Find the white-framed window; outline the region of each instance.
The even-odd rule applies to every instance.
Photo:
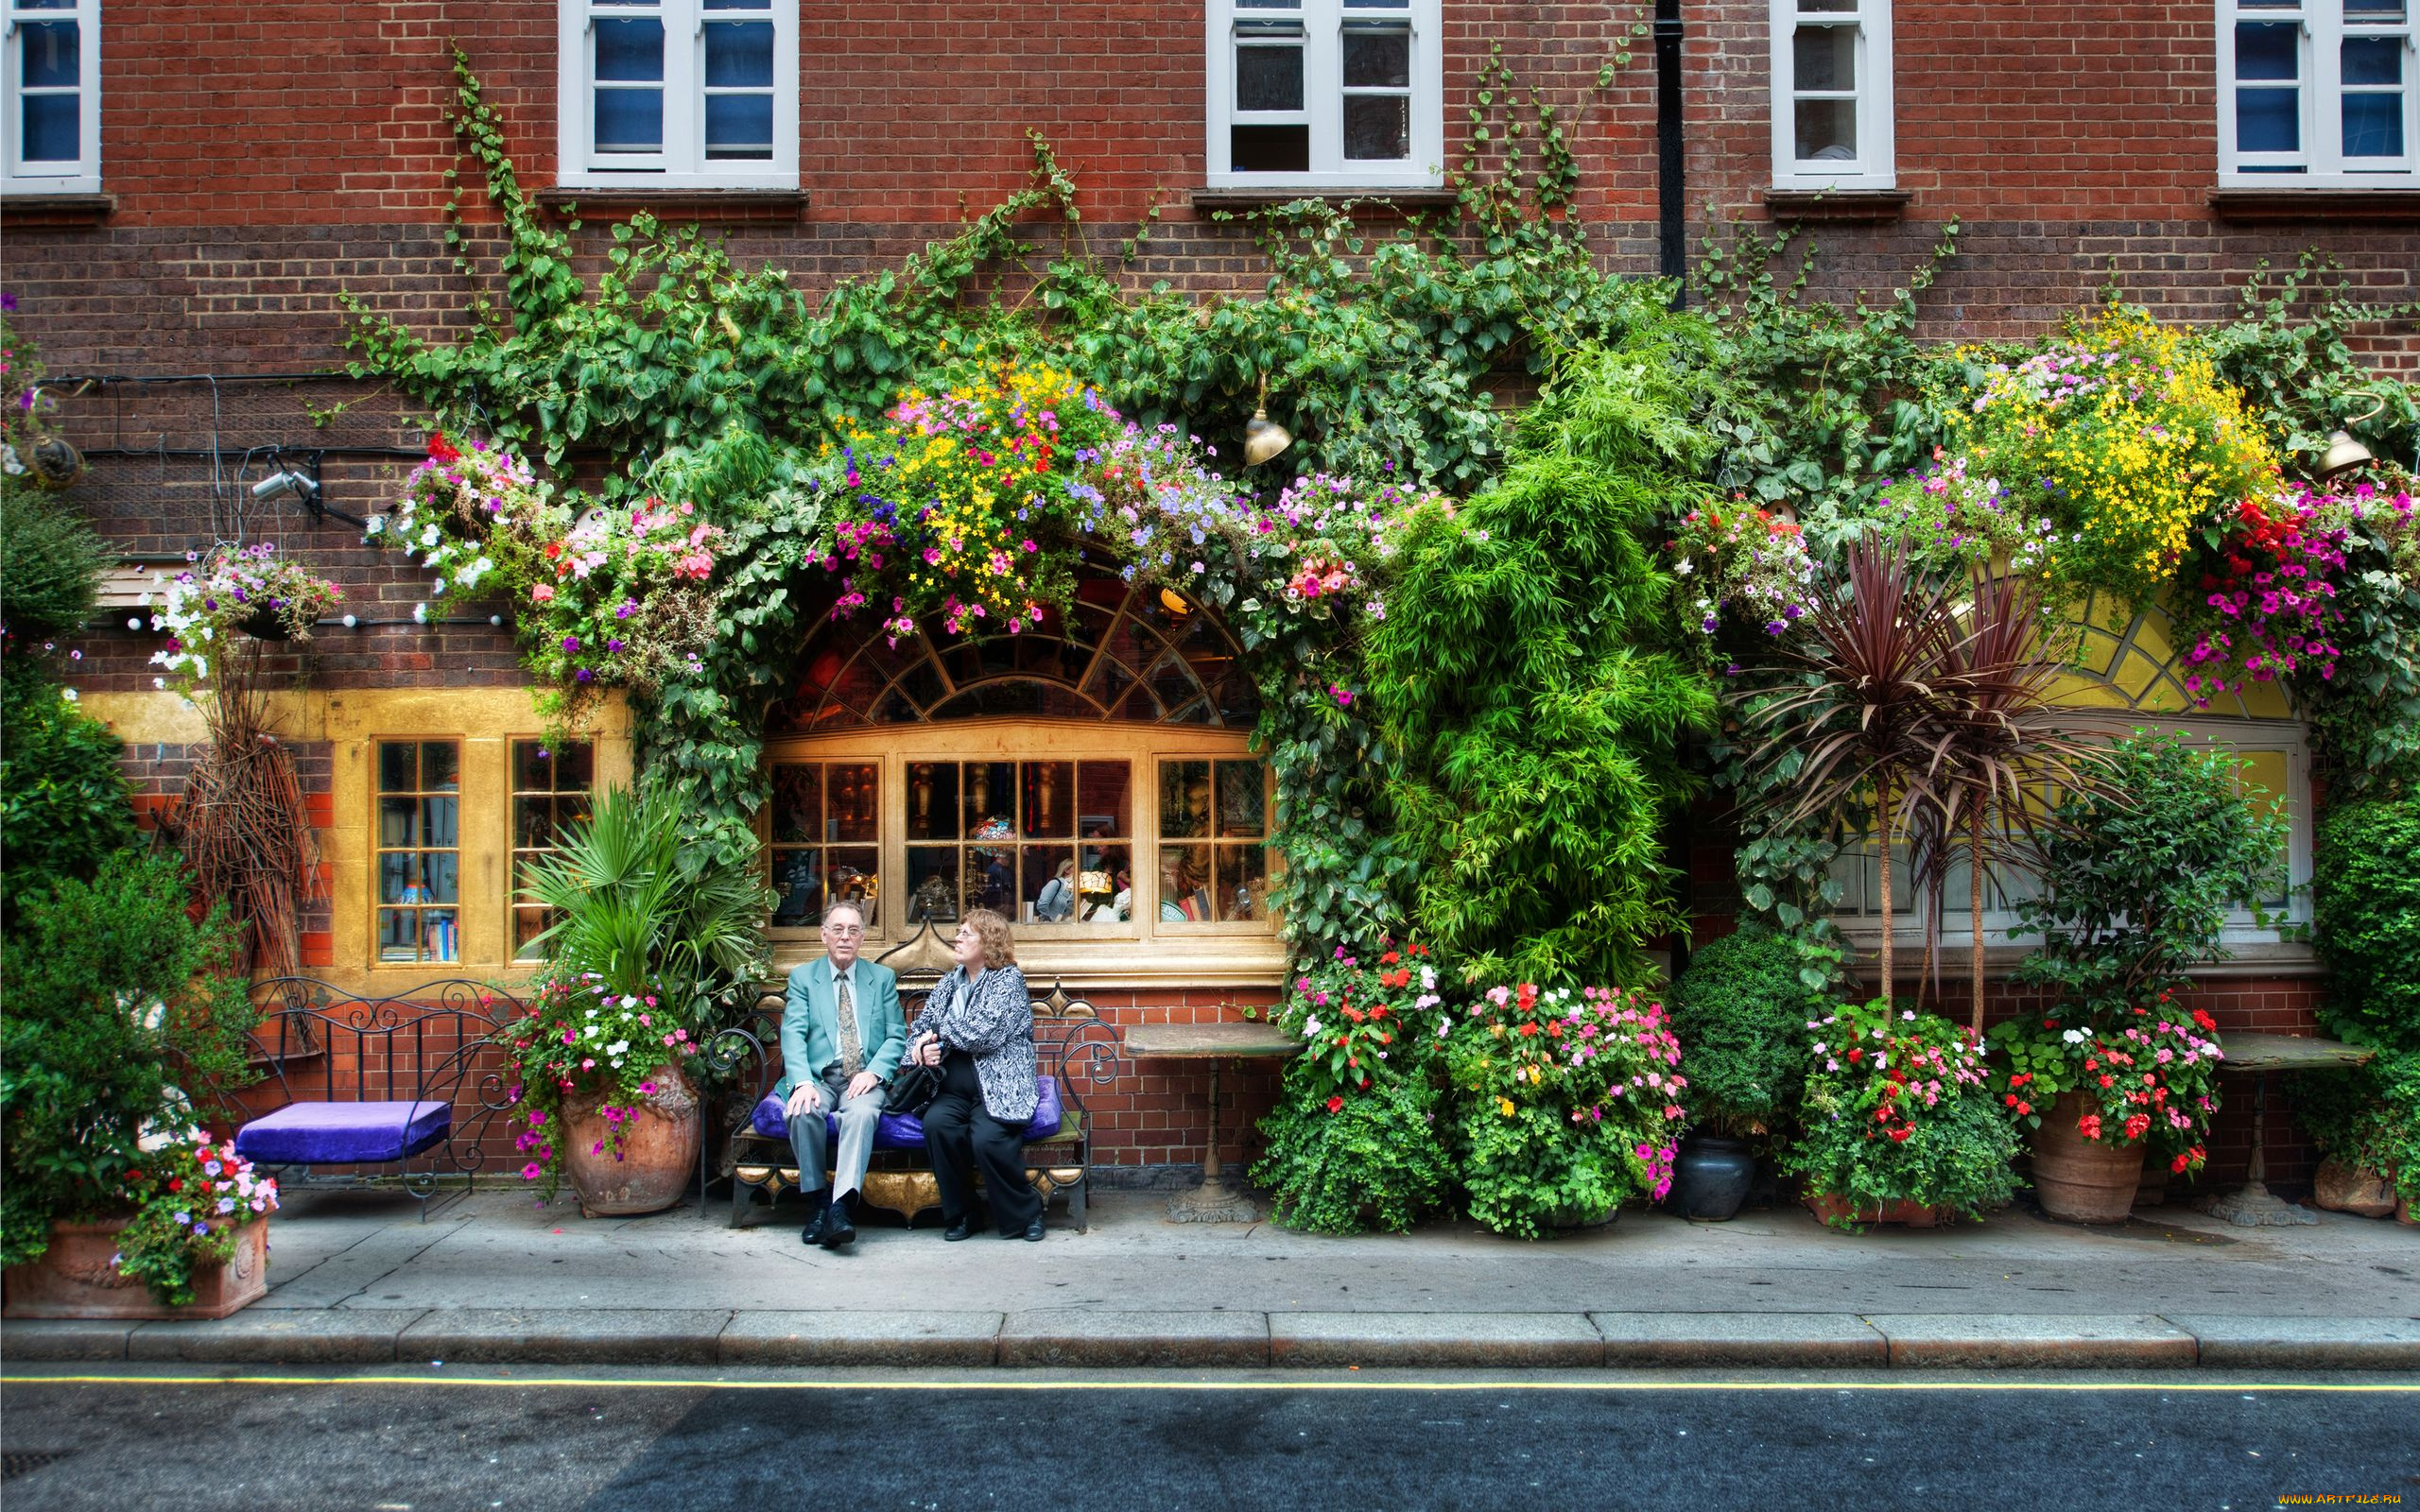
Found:
[[[1771,0],[1773,180],[1775,188],[1895,188],[1891,0]]]
[[[795,189],[798,181],[799,44],[796,0],[562,0],[559,80],[560,181],[565,185],[601,187]]]
[[[98,193],[100,189],[100,43],[98,0],[0,0],[6,18],[5,50],[0,50],[0,187],[11,194]]]
[[[2420,88],[2415,88],[2414,0],[2219,0],[2217,47],[2221,183],[2236,187],[2300,186],[2344,187],[2410,184],[2420,172]]]
[[[1443,182],[1443,77],[1441,0],[1207,0],[1207,178],[1210,187],[1300,186],[1304,189],[1433,185]]]

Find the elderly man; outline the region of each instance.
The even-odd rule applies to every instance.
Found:
[[[785,1074],[774,1092],[784,1098],[787,1128],[811,1215],[802,1233],[802,1243],[836,1248],[856,1239],[850,1210],[865,1177],[885,1087],[902,1061],[906,1034],[894,971],[858,957],[864,935],[863,916],[856,905],[842,901],[827,907],[821,926],[825,956],[795,969],[788,977],[781,1033]],[[839,1130],[831,1198],[823,1199],[828,1111],[836,1113]]]

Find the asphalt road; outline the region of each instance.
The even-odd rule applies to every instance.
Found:
[[[130,1375],[51,1383],[13,1371],[0,1389],[6,1509],[365,1509],[370,1512],[580,1508],[633,1512],[773,1509],[1332,1507],[1823,1507],[1846,1512],[1941,1503],[1974,1508],[2248,1509],[2307,1504],[2420,1505],[2420,1383],[2074,1378],[2043,1383],[1532,1377],[1502,1384],[1448,1383],[1410,1377],[1040,1379],[986,1373],[923,1379],[856,1377],[802,1390],[794,1374],[725,1384],[615,1371],[535,1383],[452,1371],[453,1383],[250,1371],[210,1382]],[[2377,1500],[2294,1503],[2299,1495]]]

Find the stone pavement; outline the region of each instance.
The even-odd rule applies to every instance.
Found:
[[[295,1193],[271,1224],[271,1291],[250,1310],[216,1323],[9,1323],[0,1327],[0,1359],[221,1363],[1004,1366],[1802,1367],[2420,1369],[2420,1228],[2323,1213],[2315,1227],[2238,1229],[2187,1210],[2151,1209],[2118,1229],[2071,1228],[2017,1208],[1982,1224],[1927,1231],[1833,1232],[1795,1208],[1755,1211],[1718,1226],[1634,1211],[1601,1231],[1536,1244],[1499,1239],[1467,1224],[1434,1224],[1412,1235],[1327,1239],[1260,1224],[1170,1224],[1163,1193],[1098,1192],[1088,1234],[1059,1226],[1039,1246],[980,1235],[958,1245],[875,1214],[845,1253],[802,1247],[793,1203],[730,1230],[722,1202],[633,1219],[582,1220],[568,1196],[543,1210],[519,1193],[475,1194],[424,1225],[400,1194]]]

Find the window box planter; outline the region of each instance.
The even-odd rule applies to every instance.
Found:
[[[1945,1209],[1897,1198],[1878,1204],[1854,1208],[1845,1197],[1827,1193],[1807,1194],[1803,1200],[1809,1211],[1824,1224],[1838,1228],[1843,1222],[1859,1226],[1896,1225],[1916,1228],[1937,1228],[1947,1214]]]
[[[112,1262],[128,1219],[53,1223],[49,1248],[41,1260],[6,1269],[4,1315],[10,1318],[208,1319],[223,1318],[257,1300],[267,1290],[268,1218],[264,1215],[237,1228],[236,1247],[230,1262],[196,1270],[196,1302],[180,1307],[158,1303],[141,1280],[122,1274]]]

